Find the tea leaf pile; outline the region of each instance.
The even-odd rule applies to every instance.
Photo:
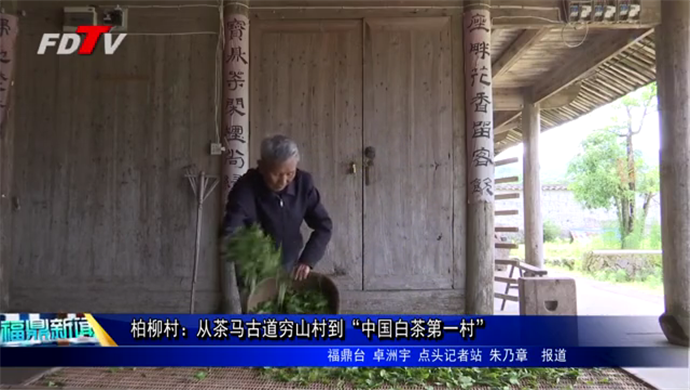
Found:
[[[248,228],[241,228],[231,236],[226,246],[225,257],[226,261],[234,261],[240,275],[249,293],[253,292],[257,284],[264,279],[272,277],[277,278],[279,285],[279,293],[275,300],[264,302],[251,312],[258,314],[329,314],[329,306],[327,298],[319,291],[312,290],[298,291],[289,288],[289,282],[281,267],[281,250],[276,248],[273,239],[264,233],[258,225],[254,225]]]
[[[251,227],[238,229],[229,239],[225,248],[224,257],[226,261],[233,261],[236,265],[237,271],[249,292],[253,291],[257,283],[266,278],[278,276],[281,270],[281,250],[275,247],[273,239],[264,233],[258,225],[252,225]]]
[[[330,314],[329,303],[327,299],[321,292],[314,290],[297,291],[293,290],[287,290],[281,304],[279,299],[272,301],[268,301],[258,305],[254,312],[256,314]]]
[[[475,386],[485,386],[495,389],[508,389],[513,386],[518,386],[522,389],[536,388],[540,384],[556,385],[564,381],[566,385],[574,383],[580,378],[580,371],[576,369],[526,368],[371,368],[313,368],[304,367],[300,368],[261,368],[261,375],[276,381],[290,383],[300,386],[304,386],[314,383],[323,383],[340,388],[347,387],[354,389],[373,389],[383,387],[389,388],[410,387],[414,386],[429,389],[436,387],[452,389],[469,389]]]

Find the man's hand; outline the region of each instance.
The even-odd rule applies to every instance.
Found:
[[[301,281],[306,279],[309,274],[311,269],[308,265],[304,264],[299,264],[295,269],[293,273],[293,278],[296,280]]]

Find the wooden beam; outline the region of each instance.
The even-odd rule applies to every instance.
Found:
[[[501,200],[516,199],[520,198],[520,193],[509,193],[505,194],[496,194],[495,197],[496,200]]]
[[[461,15],[464,9],[462,2],[455,0],[350,0],[346,2],[329,0],[250,0],[251,18],[280,20],[285,19],[307,19],[311,18],[326,19],[341,19],[371,17],[393,17],[446,16]],[[497,29],[528,29],[561,28],[566,24],[562,9],[563,0],[491,0],[492,28]],[[596,22],[588,24],[590,29],[628,29],[651,28],[660,23],[658,0],[645,0],[641,2],[642,8],[640,20],[628,23],[608,23]],[[209,0],[204,3],[215,3]]]
[[[517,297],[501,293],[495,293],[495,298],[507,300],[517,302],[519,301],[519,298]]]
[[[550,32],[549,27],[537,30],[525,30],[503,53],[492,65],[492,76],[495,79],[506,73],[529,49],[541,40],[544,36]]]
[[[511,278],[495,276],[494,279],[497,282],[507,283],[508,284],[517,283],[517,279],[515,278]]]
[[[496,210],[495,213],[496,216],[501,216],[518,215],[520,211],[516,210]]]
[[[504,141],[508,138],[509,132],[502,132],[504,133],[496,134],[495,133],[494,140],[494,144],[496,144]]]
[[[497,184],[510,183],[517,182],[519,181],[519,177],[517,176],[513,176],[511,177],[507,177],[495,179],[495,183]]]
[[[501,166],[511,164],[519,162],[519,158],[515,157],[513,158],[511,158],[495,161],[495,165],[496,167]]]
[[[493,117],[494,123],[494,134],[500,134],[510,129],[505,128],[505,125],[519,116],[521,112],[519,111],[494,111]]]
[[[495,264],[498,265],[504,265],[519,266],[520,261],[517,259],[495,259]]]
[[[524,105],[524,91],[519,88],[496,88],[493,92],[494,111],[518,111],[523,109]],[[578,96],[581,90],[581,83],[575,83],[570,86],[560,91],[543,101],[540,105],[541,109],[553,109],[566,106],[575,100]]]
[[[495,228],[495,232],[498,233],[517,233],[519,232],[519,228],[517,227],[508,227],[498,226],[496,227]]]
[[[644,29],[646,30],[622,31],[612,32],[589,44],[585,44],[573,53],[572,57],[575,61],[559,67],[541,79],[539,83],[532,88],[533,103],[539,103],[568,87],[578,80],[586,77],[603,64],[621,53],[634,44],[652,33],[654,29]]]

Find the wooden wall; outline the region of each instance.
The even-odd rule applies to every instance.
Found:
[[[11,272],[11,259],[7,244],[12,236],[11,232],[8,230],[11,213],[12,201],[10,194],[12,184],[14,139],[14,112],[12,104],[14,101],[14,90],[11,88],[9,92],[9,97],[10,105],[8,105],[7,115],[2,122],[0,129],[0,313],[5,312],[10,308],[10,293],[9,284]],[[16,10],[16,2],[12,1],[5,5],[6,8],[4,12],[14,14]]]
[[[215,175],[220,161],[207,153],[214,138],[214,68],[215,34],[153,36],[136,34],[218,30],[218,10],[209,7],[130,9],[130,33],[114,56],[36,56],[40,33],[60,30],[62,4],[34,5],[22,22],[17,87],[13,193],[21,207],[11,212],[11,240],[7,246],[13,265],[10,287],[12,309],[21,311],[182,312],[187,309],[194,249],[195,205],[189,184],[182,178],[182,168],[193,163]],[[318,270],[334,276],[341,287],[344,311],[362,313],[458,313],[464,310],[465,262],[465,143],[460,20],[456,17],[379,19],[352,18],[336,21],[260,21],[252,14],[251,45],[251,162],[256,161],[257,144],[265,134],[284,133],[294,136],[303,148],[304,167],[312,172],[335,221],[334,240]],[[220,294],[215,235],[221,213],[218,196],[211,196],[204,206],[204,237],[196,306],[201,313],[216,310]],[[363,147],[376,146],[377,156],[369,187],[363,180]],[[357,164],[357,175],[348,174],[352,161]]]
[[[179,313],[187,310],[194,253],[196,203],[189,184],[183,177],[183,168],[193,163],[210,174],[218,174],[219,158],[209,155],[209,143],[217,138],[214,122],[214,91],[216,35],[129,35],[114,56],[105,56],[98,48],[93,56],[58,56],[49,50],[43,57],[36,54],[42,32],[60,30],[62,4],[56,2],[45,5],[27,4],[27,16],[21,19],[15,107],[16,122],[13,194],[21,207],[12,214],[8,248],[13,264],[10,286],[13,310],[42,311],[68,310],[114,312],[162,311]],[[218,11],[212,8],[138,9],[130,11],[132,31],[155,33],[218,30]],[[216,237],[219,220],[219,196],[211,196],[204,206],[204,227],[196,306],[200,312],[214,311],[218,302],[218,283]]]

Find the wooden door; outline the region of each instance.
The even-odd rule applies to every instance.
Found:
[[[453,191],[452,85],[451,24],[449,18],[365,19],[364,38],[364,117],[363,148],[371,147],[375,149],[373,164],[369,169],[369,180],[364,187],[363,256],[364,290],[447,289],[453,288],[453,252],[452,233]]]
[[[362,21],[334,21],[252,21],[251,72],[251,150],[252,160],[258,159],[260,141],[268,134],[285,134],[299,142],[302,156],[301,168],[311,172],[334,223],[333,238],[324,258],[315,270],[332,276],[342,290],[362,290],[362,185],[361,172],[350,173],[351,162],[361,160],[362,131]],[[304,225],[303,234],[306,242],[310,231]]]

